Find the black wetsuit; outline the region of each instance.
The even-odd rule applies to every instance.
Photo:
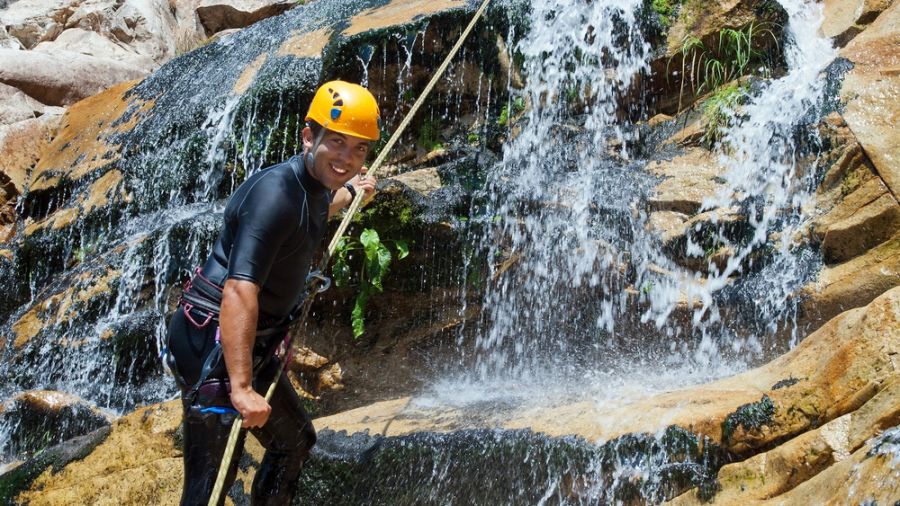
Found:
[[[224,225],[208,260],[189,286],[169,325],[168,346],[182,387],[185,412],[184,437],[185,479],[182,504],[207,504],[224,450],[233,416],[227,412],[231,406],[228,396],[227,374],[223,361],[219,361],[200,388],[195,388],[208,355],[217,345],[218,313],[207,305],[191,304],[190,300],[221,301],[221,289],[226,279],[248,280],[260,285],[258,332],[254,349],[254,388],[262,395],[277,372],[280,361],[272,355],[284,336],[285,321],[302,297],[313,254],[324,235],[331,193],[305,171],[301,157],[294,157],[286,162],[261,170],[238,187],[225,208]],[[267,451],[253,484],[252,500],[254,504],[289,504],[303,462],[316,439],[315,431],[299,397],[286,377],[282,375],[271,402],[272,412],[264,427],[251,430]],[[246,430],[242,432],[223,491],[228,491],[234,479]]]

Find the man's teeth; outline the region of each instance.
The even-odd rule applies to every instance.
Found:
[[[343,175],[344,173],[345,175],[347,171],[343,169],[338,168],[332,164],[331,163],[331,168],[336,172]]]

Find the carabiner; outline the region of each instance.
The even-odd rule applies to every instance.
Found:
[[[331,285],[331,279],[319,271],[311,271],[307,277],[307,285],[317,293],[322,293],[328,290]]]

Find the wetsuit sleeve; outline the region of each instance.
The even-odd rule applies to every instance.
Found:
[[[297,204],[279,192],[266,191],[265,184],[251,190],[236,212],[236,224],[232,249],[229,256],[227,279],[251,280],[261,286],[265,283],[282,245],[298,227],[298,219]]]

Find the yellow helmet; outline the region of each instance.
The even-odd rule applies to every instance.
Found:
[[[344,134],[375,141],[379,140],[381,121],[379,108],[373,95],[365,88],[359,85],[338,80],[324,83],[317,91],[311,103],[305,121],[312,120],[327,129]]]

